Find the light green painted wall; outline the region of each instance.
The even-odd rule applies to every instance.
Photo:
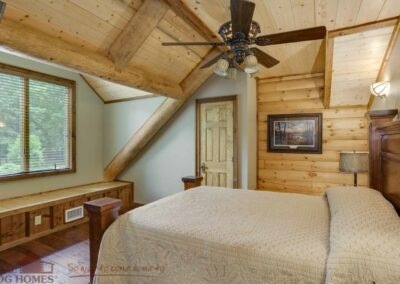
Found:
[[[79,74],[53,66],[38,62],[28,58],[24,58],[2,52],[0,52],[0,62],[69,79],[76,81],[76,108],[77,112],[76,117],[76,131],[77,139],[76,146],[77,172],[75,173],[56,176],[37,178],[32,178],[21,180],[5,182],[0,182],[0,199],[46,191],[54,189],[68,187],[101,181],[103,172],[103,104],[97,96],[81,78]]]
[[[250,79],[245,75],[240,73],[236,81],[226,80],[217,76],[212,76],[196,93],[177,114],[169,125],[158,135],[156,140],[143,152],[133,165],[128,167],[118,178],[135,182],[135,202],[142,203],[148,203],[183,190],[182,177],[195,174],[195,99],[202,98],[234,95],[238,95],[239,121],[239,143],[241,168],[240,172],[241,188],[255,188],[256,182],[256,84],[254,79]],[[144,100],[139,100],[115,104],[105,105],[104,118],[104,163],[108,163],[116,152],[126,143],[131,136],[162,102],[164,98],[152,98]]]

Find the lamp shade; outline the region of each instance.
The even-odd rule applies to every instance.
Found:
[[[359,173],[367,173],[369,168],[369,153],[367,152],[341,152],[340,155],[340,172]]]

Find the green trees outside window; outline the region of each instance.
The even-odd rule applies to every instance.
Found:
[[[50,81],[33,78],[23,73],[13,72],[3,72],[0,68],[0,178],[15,175],[20,175],[24,173],[58,171],[72,168],[71,155],[71,139],[72,93],[71,86]]]

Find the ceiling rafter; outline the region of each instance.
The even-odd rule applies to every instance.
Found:
[[[165,0],[146,0],[141,6],[111,46],[109,52],[111,58],[114,62],[117,70],[121,70],[127,66],[135,54],[139,49],[165,15],[169,9],[169,5],[163,1]]]
[[[181,84],[184,96],[182,100],[170,99],[166,99],[141,127],[138,131],[136,131],[126,144],[116,155],[106,167],[104,171],[104,179],[107,181],[115,180],[120,173],[126,168],[153,139],[162,128],[166,126],[171,119],[184,104],[195,92],[212,74],[212,69],[200,69],[200,66],[217,55],[220,52],[214,48],[210,52],[196,67]]]
[[[39,59],[59,65],[64,66],[82,73],[96,76],[109,81],[136,88],[153,93],[173,98],[182,98],[183,94],[182,89],[179,85],[163,78],[158,77],[156,78],[147,72],[133,67],[126,68],[120,72],[115,72],[115,68],[113,62],[108,58],[100,54],[46,34],[33,28],[8,19],[3,19],[0,30],[0,45],[15,51],[23,53]]]
[[[198,33],[206,39],[204,40],[213,42],[220,39],[218,32],[212,29],[198,17],[184,1],[180,0],[163,0],[170,5],[172,10],[182,19]],[[224,46],[217,47],[222,51],[226,51],[230,48]]]

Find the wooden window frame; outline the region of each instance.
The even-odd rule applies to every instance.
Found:
[[[76,173],[76,82],[68,79],[62,78],[47,74],[9,65],[8,64],[0,63],[0,73],[4,73],[19,76],[24,78],[24,86],[25,90],[23,99],[26,101],[29,95],[26,90],[29,85],[29,79],[32,79],[64,86],[69,89],[69,112],[68,110],[69,132],[68,146],[69,152],[70,168],[55,170],[30,171],[19,173],[0,176],[0,182],[5,181],[17,180],[36,177],[42,177],[49,176],[72,173]],[[23,138],[23,147],[25,154],[24,156],[29,156],[29,135],[25,135],[29,132],[29,125],[23,118],[23,133],[20,134]],[[29,105],[24,102],[24,110],[22,110],[24,117],[28,117],[26,115]],[[26,163],[29,163],[29,159],[23,156],[23,162],[26,168]]]
[[[200,113],[201,104],[208,103],[219,102],[232,101],[233,105],[233,157],[234,161],[233,170],[233,187],[238,188],[241,183],[240,176],[240,169],[239,150],[238,146],[239,142],[238,127],[238,102],[237,95],[231,95],[227,96],[214,97],[197,99],[196,100],[196,148],[195,167],[197,176],[201,176],[201,171],[200,166],[201,160],[200,156],[201,136]]]

